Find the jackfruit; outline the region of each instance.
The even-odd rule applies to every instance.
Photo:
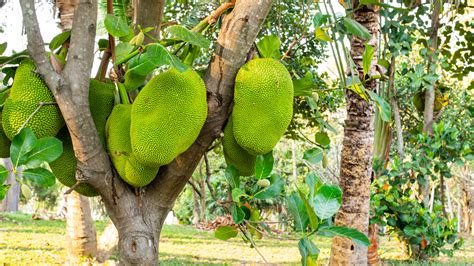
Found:
[[[60,157],[53,162],[49,164],[50,167],[53,173],[60,183],[68,187],[71,187],[76,184],[76,179],[75,177],[77,165],[77,160],[74,154],[73,147],[69,133],[67,127],[65,127],[58,133],[57,138],[63,142],[63,152]],[[89,197],[97,196],[99,194],[88,184],[81,184],[74,190],[82,195]]]
[[[89,106],[92,118],[96,127],[102,145],[104,148],[106,144],[105,137],[105,125],[108,117],[113,109],[114,103],[114,84],[105,83],[92,79],[90,80],[89,95]],[[63,141],[63,154],[56,160],[50,164],[53,173],[62,184],[69,187],[73,186],[76,182],[75,176],[77,164],[77,160],[74,154],[70,136],[66,126],[60,132],[57,137]],[[80,184],[75,190],[80,194],[91,197],[99,195],[89,184]]]
[[[11,140],[16,134],[23,124],[38,107],[39,102],[54,102],[55,100],[53,95],[45,83],[35,71],[36,67],[31,60],[23,60],[20,64],[16,71],[9,98],[5,102],[2,114],[2,123],[6,136]],[[25,127],[30,127],[38,138],[50,136],[55,136],[64,125],[64,121],[57,105],[47,105],[41,107],[37,113],[31,118]]]
[[[5,134],[2,125],[1,127],[2,121],[2,116],[0,112],[0,158],[6,158],[10,156],[10,146],[11,142]],[[6,99],[8,98],[9,94],[9,90],[0,93],[0,104],[3,104]]]
[[[252,155],[265,154],[271,151],[285,132],[291,121],[293,113],[293,85],[291,77],[288,71],[279,61],[269,58],[260,58],[249,61],[241,68],[236,76],[234,92],[233,123],[233,130],[234,136],[238,144]]]
[[[439,112],[442,108],[442,107],[446,106],[449,102],[448,94],[443,94],[440,90],[436,89],[435,91],[434,112]],[[416,109],[420,112],[424,112],[425,104],[425,91],[420,91],[414,95],[413,102],[414,105]]]
[[[207,116],[206,89],[204,83],[197,73],[190,69],[182,73],[174,68],[151,79],[138,95],[133,104],[131,116],[131,126],[130,131],[132,151],[137,161],[151,167],[157,167],[168,164],[180,154],[189,148],[198,136]]]
[[[128,104],[120,104],[115,106],[106,124],[106,131],[107,147],[111,160],[119,175],[125,182],[135,187],[142,187],[147,185],[154,180],[158,171],[158,167],[148,167],[137,161],[132,153],[132,148],[130,142],[130,129],[132,105]]]
[[[233,120],[231,115],[228,121],[226,126],[224,130],[223,147],[224,155],[227,165],[233,165],[239,172],[240,176],[251,176],[255,174],[255,168],[256,156],[250,154],[245,150],[239,146],[234,137],[233,132]]]

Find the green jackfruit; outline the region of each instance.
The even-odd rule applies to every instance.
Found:
[[[439,89],[435,90],[434,113],[440,111],[442,107],[447,105],[449,101],[447,94],[443,94]],[[413,102],[413,103],[415,107],[418,111],[423,113],[424,112],[425,104],[425,93],[424,91],[420,91],[414,95]]]
[[[265,154],[271,151],[285,132],[291,121],[293,113],[293,85],[291,77],[286,68],[278,60],[267,58],[251,60],[240,69],[235,80],[233,116],[233,133],[238,144],[248,152],[255,155],[261,154]]]
[[[255,168],[256,156],[249,154],[246,150],[239,146],[234,137],[233,132],[233,120],[231,115],[228,121],[226,126],[224,130],[223,147],[224,156],[226,161],[227,165],[232,165],[238,170],[240,175],[245,176],[251,176],[255,174]]]
[[[105,125],[108,117],[113,109],[114,103],[114,85],[97,81],[91,78],[89,92],[89,102],[92,118],[95,124],[101,142],[104,148],[106,143],[105,138]],[[60,182],[64,185],[70,187],[76,183],[75,175],[77,164],[77,160],[74,154],[73,148],[68,130],[65,126],[60,132],[57,137],[63,141],[63,154],[56,160],[50,164],[53,173]],[[80,194],[91,197],[99,195],[89,184],[80,184],[75,190]]]
[[[142,187],[147,185],[154,180],[158,171],[158,167],[148,167],[137,161],[132,153],[132,150],[130,142],[130,129],[132,105],[126,104],[120,104],[115,106],[110,116],[107,121],[106,128],[107,147],[111,160],[119,175],[125,182],[135,187]]]
[[[15,75],[9,98],[5,102],[2,114],[2,124],[6,135],[10,140],[16,134],[23,124],[38,107],[39,102],[54,102],[55,100],[53,95],[45,83],[35,71],[35,66],[33,62],[29,60],[24,60],[17,69]],[[64,121],[57,105],[47,105],[41,107],[39,111],[31,118],[26,127],[30,127],[38,138],[50,136],[55,136],[64,125]]]
[[[132,108],[130,133],[132,150],[136,159],[142,163],[151,167],[157,167],[168,164],[180,154],[188,149],[197,138],[207,116],[206,89],[204,83],[197,73],[190,69],[182,73],[174,68],[151,79],[137,96]]]
[[[76,182],[75,176],[77,164],[77,160],[74,154],[73,148],[70,136],[66,126],[58,133],[57,137],[63,142],[63,152],[61,156],[53,162],[49,164],[52,171],[56,178],[64,185],[68,187],[73,186]],[[99,194],[88,184],[81,184],[74,190],[82,195],[90,197],[96,196]]]
[[[6,158],[10,156],[10,146],[11,142],[5,134],[5,133],[2,126],[1,127],[2,121],[2,116],[0,112],[0,158]],[[3,91],[5,92],[0,93],[0,104],[3,104],[8,97],[9,95],[10,90]]]

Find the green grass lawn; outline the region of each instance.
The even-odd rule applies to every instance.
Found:
[[[65,234],[65,221],[52,221],[32,220],[30,216],[18,213],[14,214],[0,214],[0,265],[6,263],[11,265],[26,264],[65,264],[67,257]],[[257,264],[263,262],[257,253],[239,238],[228,241],[221,241],[214,238],[212,232],[199,231],[191,227],[178,225],[180,226],[164,226],[160,244],[160,257],[162,265],[188,265],[192,263],[203,265],[243,264]],[[296,241],[272,239],[257,240],[257,245],[268,261],[274,264],[299,264],[299,254]],[[380,251],[385,265],[403,265],[407,264],[420,265],[419,262],[404,261],[400,246],[396,240],[383,236]],[[429,263],[429,265],[474,265],[474,239],[468,239],[461,250],[455,253],[453,258],[442,256]],[[323,264],[328,261],[330,250],[330,239],[320,238],[316,242],[321,251],[320,260]],[[98,234],[104,229],[105,222],[96,222]]]

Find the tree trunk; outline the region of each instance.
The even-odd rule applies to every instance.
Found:
[[[194,177],[192,177],[190,181],[190,183],[191,181],[194,185],[192,188],[193,208],[193,215],[192,224],[195,225],[199,224],[199,223],[201,219],[201,210],[199,200],[200,202],[200,197],[196,190],[197,188],[195,185],[196,183]]]
[[[66,233],[68,253],[71,263],[77,263],[80,257],[95,257],[97,249],[96,232],[91,215],[91,210],[89,204],[89,199],[73,191],[66,197],[67,205],[67,213],[66,217],[67,221],[66,226]]]
[[[11,171],[12,167],[11,159],[9,158],[5,158],[4,161],[6,169],[9,170],[8,176],[6,181],[5,184],[7,184],[11,185],[11,186],[7,193],[5,197],[1,202],[0,209],[0,211],[5,212],[15,212],[19,210],[20,190],[20,184],[16,181],[15,176]]]
[[[347,117],[345,121],[343,147],[341,158],[340,179],[340,186],[343,192],[341,208],[336,215],[335,224],[339,226],[353,227],[367,235],[369,222],[370,182],[372,170],[373,145],[374,141],[374,107],[372,102],[364,100],[353,91],[347,89],[346,93]],[[335,237],[332,244],[330,265],[367,265],[367,248],[356,244],[346,238]],[[376,54],[377,44],[377,35],[379,31],[379,20],[376,7],[364,5],[354,11],[353,18],[368,29],[372,35],[369,45],[373,46]],[[365,41],[357,37],[353,36],[351,40],[351,48],[350,55],[356,65],[360,80],[364,80],[362,62],[362,55],[365,49],[364,45]],[[376,80],[371,80],[364,85],[367,90],[375,91],[376,87]],[[374,73],[377,57],[373,57],[370,73]],[[354,0],[352,6],[358,6],[359,2]]]
[[[155,29],[147,33],[156,39],[160,39],[161,19],[163,15],[165,4],[166,6],[166,0],[134,0],[134,25],[140,25],[142,29],[149,27],[154,27]],[[144,43],[146,44],[154,41],[149,38],[145,38]],[[134,29],[137,33],[138,28]]]

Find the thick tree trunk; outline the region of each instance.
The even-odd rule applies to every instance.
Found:
[[[11,185],[11,186],[7,193],[5,198],[1,201],[0,210],[0,211],[5,212],[15,212],[19,210],[20,190],[20,184],[16,181],[15,176],[11,171],[12,167],[12,164],[10,158],[5,158],[4,161],[6,169],[10,171],[9,172],[7,179],[5,183]]]
[[[92,218],[89,203],[89,199],[80,195],[73,190],[66,198],[67,203],[66,230],[67,246],[69,258],[71,263],[77,263],[80,257],[95,257],[97,249],[96,232]]]
[[[369,222],[370,182],[371,177],[374,135],[374,108],[372,102],[364,100],[353,91],[346,90],[347,117],[345,121],[343,147],[341,158],[340,179],[340,185],[343,192],[342,205],[336,216],[335,224],[339,226],[345,226],[357,229],[367,235]],[[332,244],[330,265],[367,265],[367,248],[356,244],[346,238],[335,237]],[[368,29],[373,36],[368,43],[377,49],[377,36],[379,29],[378,15],[373,6],[363,6],[354,11],[353,18]],[[351,48],[350,55],[357,67],[359,78],[363,81],[362,55],[365,49],[364,45],[365,41],[353,35],[351,42]],[[371,80],[364,85],[367,90],[375,90],[377,81]],[[375,73],[377,58],[373,57],[370,73]],[[358,1],[353,1],[353,7],[358,6]]]
[[[134,15],[133,19],[135,25],[140,25],[142,29],[149,27],[154,27],[155,29],[147,33],[156,39],[160,39],[161,19],[163,15],[165,4],[166,6],[166,0],[134,0]],[[150,38],[145,38],[144,44],[148,43],[153,42]],[[134,29],[137,33],[138,28]]]

